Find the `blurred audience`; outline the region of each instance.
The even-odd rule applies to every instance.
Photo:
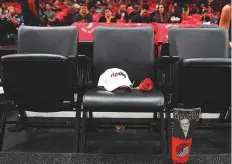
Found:
[[[81,5],[79,13],[76,15],[75,16],[75,22],[87,23],[88,22],[93,22],[93,18],[91,14],[89,12],[86,4],[82,4],[84,5]]]
[[[169,20],[167,12],[165,12],[164,7],[161,3],[158,8],[158,12],[154,17],[152,20],[152,22],[163,23],[168,23],[168,18]]]
[[[5,15],[7,12],[7,6],[3,3],[1,4],[0,5],[0,15]]]
[[[195,21],[197,19],[205,23],[209,22],[213,24],[219,24],[220,17],[220,13],[218,8],[216,12],[214,1],[210,1],[206,3],[200,0],[196,0],[194,4],[191,4],[192,0],[187,0],[169,1],[169,3],[163,1],[159,4],[155,4],[157,3],[153,1],[151,6],[151,0],[29,0],[18,0],[22,5],[22,13],[19,13],[21,9],[17,9],[17,13],[21,23],[20,24],[24,21],[26,25],[39,26],[44,26],[51,25],[49,26],[64,25],[70,25],[76,22],[80,22],[84,23],[89,22],[104,22],[109,23],[113,22],[126,23],[130,22],[135,23],[150,23],[154,22],[159,23],[181,23],[184,18],[186,23],[186,21],[191,21],[191,19],[185,19],[189,16],[197,13],[200,17],[194,17]],[[6,15],[8,12],[7,6],[8,6],[8,2],[0,4],[0,17]],[[13,7],[18,1],[15,0],[13,5],[9,5]],[[214,4],[214,7],[211,5]]]
[[[140,13],[138,13],[131,18],[131,22],[134,23],[149,23],[151,20],[150,15],[149,17],[148,10],[146,8],[142,8],[140,11]]]
[[[193,4],[192,7],[191,11],[190,9],[190,14],[198,14],[199,13],[199,9],[197,8],[196,4]]]
[[[21,24],[21,20],[19,16],[19,15],[16,14],[15,9],[13,6],[9,6],[7,10],[7,12],[5,16],[3,17],[7,18],[5,19],[15,25],[17,27]]]
[[[46,11],[43,13],[46,15],[48,22],[49,25],[55,25],[56,17],[55,13],[56,14],[54,11],[53,12],[50,4],[46,4],[45,8],[46,6]]]
[[[182,15],[188,16],[190,12],[189,6],[186,4],[183,9]]]
[[[206,22],[210,21],[210,19],[208,15],[208,11],[206,10],[204,10],[203,15],[201,18],[201,21]]]
[[[99,20],[99,22],[112,23],[112,22],[116,23],[117,22],[113,15],[111,10],[108,8],[106,8],[104,12],[104,16],[102,16]]]
[[[125,4],[121,4],[119,9],[115,16],[116,19],[119,19],[124,21],[127,22],[129,21],[129,16],[127,11],[126,6]]]
[[[219,25],[220,16],[220,12],[215,12],[211,19],[210,20],[211,23],[214,24],[218,24]]]

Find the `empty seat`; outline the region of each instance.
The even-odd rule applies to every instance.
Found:
[[[14,55],[7,55],[2,57],[1,61],[3,72],[3,78],[4,98],[5,96],[4,104],[10,105],[14,104],[20,112],[22,111],[45,112],[55,112],[67,110],[71,110],[76,109],[75,130],[74,148],[77,146],[79,128],[80,108],[80,99],[76,102],[74,102],[74,98],[72,80],[73,82],[72,76],[70,73],[72,70],[72,64],[70,59],[66,57],[60,55],[46,54],[18,54]],[[1,129],[5,127],[6,118],[2,117],[0,121],[2,125],[0,131],[0,138],[3,139],[4,131]],[[0,115],[4,117],[4,112],[7,110],[5,105],[0,111]],[[21,122],[26,124],[26,120],[22,118]],[[0,144],[0,149],[3,142],[1,139]]]
[[[78,51],[77,47],[78,39],[78,33],[77,28],[73,26],[57,27],[39,27],[25,26],[21,26],[18,31],[18,43],[17,47],[18,53],[28,53],[33,54],[31,53],[50,54],[54,54],[66,56],[66,57],[71,56],[76,56]]]
[[[185,107],[201,107],[203,112],[215,113],[224,111],[225,112],[229,109],[222,105],[212,103],[213,107],[209,104],[214,100],[210,96],[208,101],[203,92],[207,93],[211,93],[213,97],[217,97],[212,92],[214,89],[209,90],[210,92],[206,92],[206,88],[210,89],[206,86],[207,83],[212,83],[208,85],[215,84],[213,78],[220,79],[220,74],[215,74],[215,78],[212,73],[219,70],[217,67],[213,68],[210,64],[212,64],[219,58],[220,60],[228,58],[229,42],[228,37],[228,33],[225,29],[219,28],[171,28],[169,32],[170,57],[164,57],[163,59],[167,60],[165,70],[165,79],[163,92],[166,98],[167,108],[167,118],[170,119],[170,113],[173,107],[178,107],[178,104],[182,104]],[[180,89],[175,89],[177,84],[179,87],[179,83],[175,84],[178,77],[179,79],[178,69],[180,69],[180,61],[191,62],[190,58],[193,61],[199,61],[201,64],[204,61],[208,61],[209,65],[203,66],[205,65],[197,65],[200,67],[194,67],[193,72],[189,72],[184,75],[193,81],[197,84],[191,83],[190,85],[189,81],[185,81],[189,88],[185,90],[188,90],[189,94],[192,93],[192,99],[188,101],[184,101],[186,97],[185,96],[175,101],[176,96],[174,96],[174,92]],[[170,140],[171,130],[171,123],[169,123],[168,131],[169,137]],[[205,90],[197,89],[205,86]],[[180,87],[186,86],[182,82]],[[201,97],[203,98],[202,101],[198,101]],[[177,103],[170,104],[171,101]],[[195,81],[198,80],[199,82]],[[201,102],[204,101],[205,103]]]
[[[205,108],[205,112],[220,111],[224,109],[228,109],[231,105],[231,59],[215,58],[197,58],[195,59],[184,59],[180,61],[178,65],[178,69],[174,83],[174,89],[173,93],[171,107],[177,107],[178,103],[182,103],[187,108],[192,108],[206,106],[210,106],[210,108]]]
[[[169,32],[170,57],[171,56],[178,56],[185,59],[192,58],[228,58],[229,52],[228,53],[229,47],[228,33],[225,29],[219,28],[171,28]]]

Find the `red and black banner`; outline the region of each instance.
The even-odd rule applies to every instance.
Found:
[[[176,108],[173,112],[173,117],[172,146],[172,158],[173,164],[187,164],[189,157],[192,144],[192,134],[195,128],[195,122],[199,121],[201,110],[200,108],[192,109],[180,109]]]

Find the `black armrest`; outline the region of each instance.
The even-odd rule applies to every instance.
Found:
[[[68,59],[74,61],[78,62],[79,60],[83,61],[83,60],[88,62],[89,61],[93,60],[89,57],[84,55],[80,55],[76,56],[77,55],[71,55],[73,56],[69,56]]]
[[[81,87],[85,88],[87,88],[85,87],[90,88],[88,87],[92,85],[91,79],[92,73],[91,75],[92,65],[92,58],[89,57],[85,55],[78,55],[78,68],[79,72],[78,70],[79,77],[81,77],[81,79],[80,83],[79,83]]]
[[[157,61],[158,66],[160,69],[164,69],[169,67],[171,65],[179,61],[180,60],[178,56],[162,56],[158,58]]]
[[[78,61],[78,57],[75,55],[71,55],[73,56],[68,56],[68,60],[71,61],[77,62]]]
[[[82,59],[87,61],[91,61],[93,59],[85,55],[78,55],[78,59]]]
[[[161,59],[162,62],[168,64],[174,64],[174,63],[179,61],[180,60],[179,56],[162,56]]]

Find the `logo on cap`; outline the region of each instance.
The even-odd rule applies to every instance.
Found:
[[[122,77],[126,78],[126,76],[123,72],[119,72],[117,73],[113,72],[111,75],[111,77],[124,76]]]

